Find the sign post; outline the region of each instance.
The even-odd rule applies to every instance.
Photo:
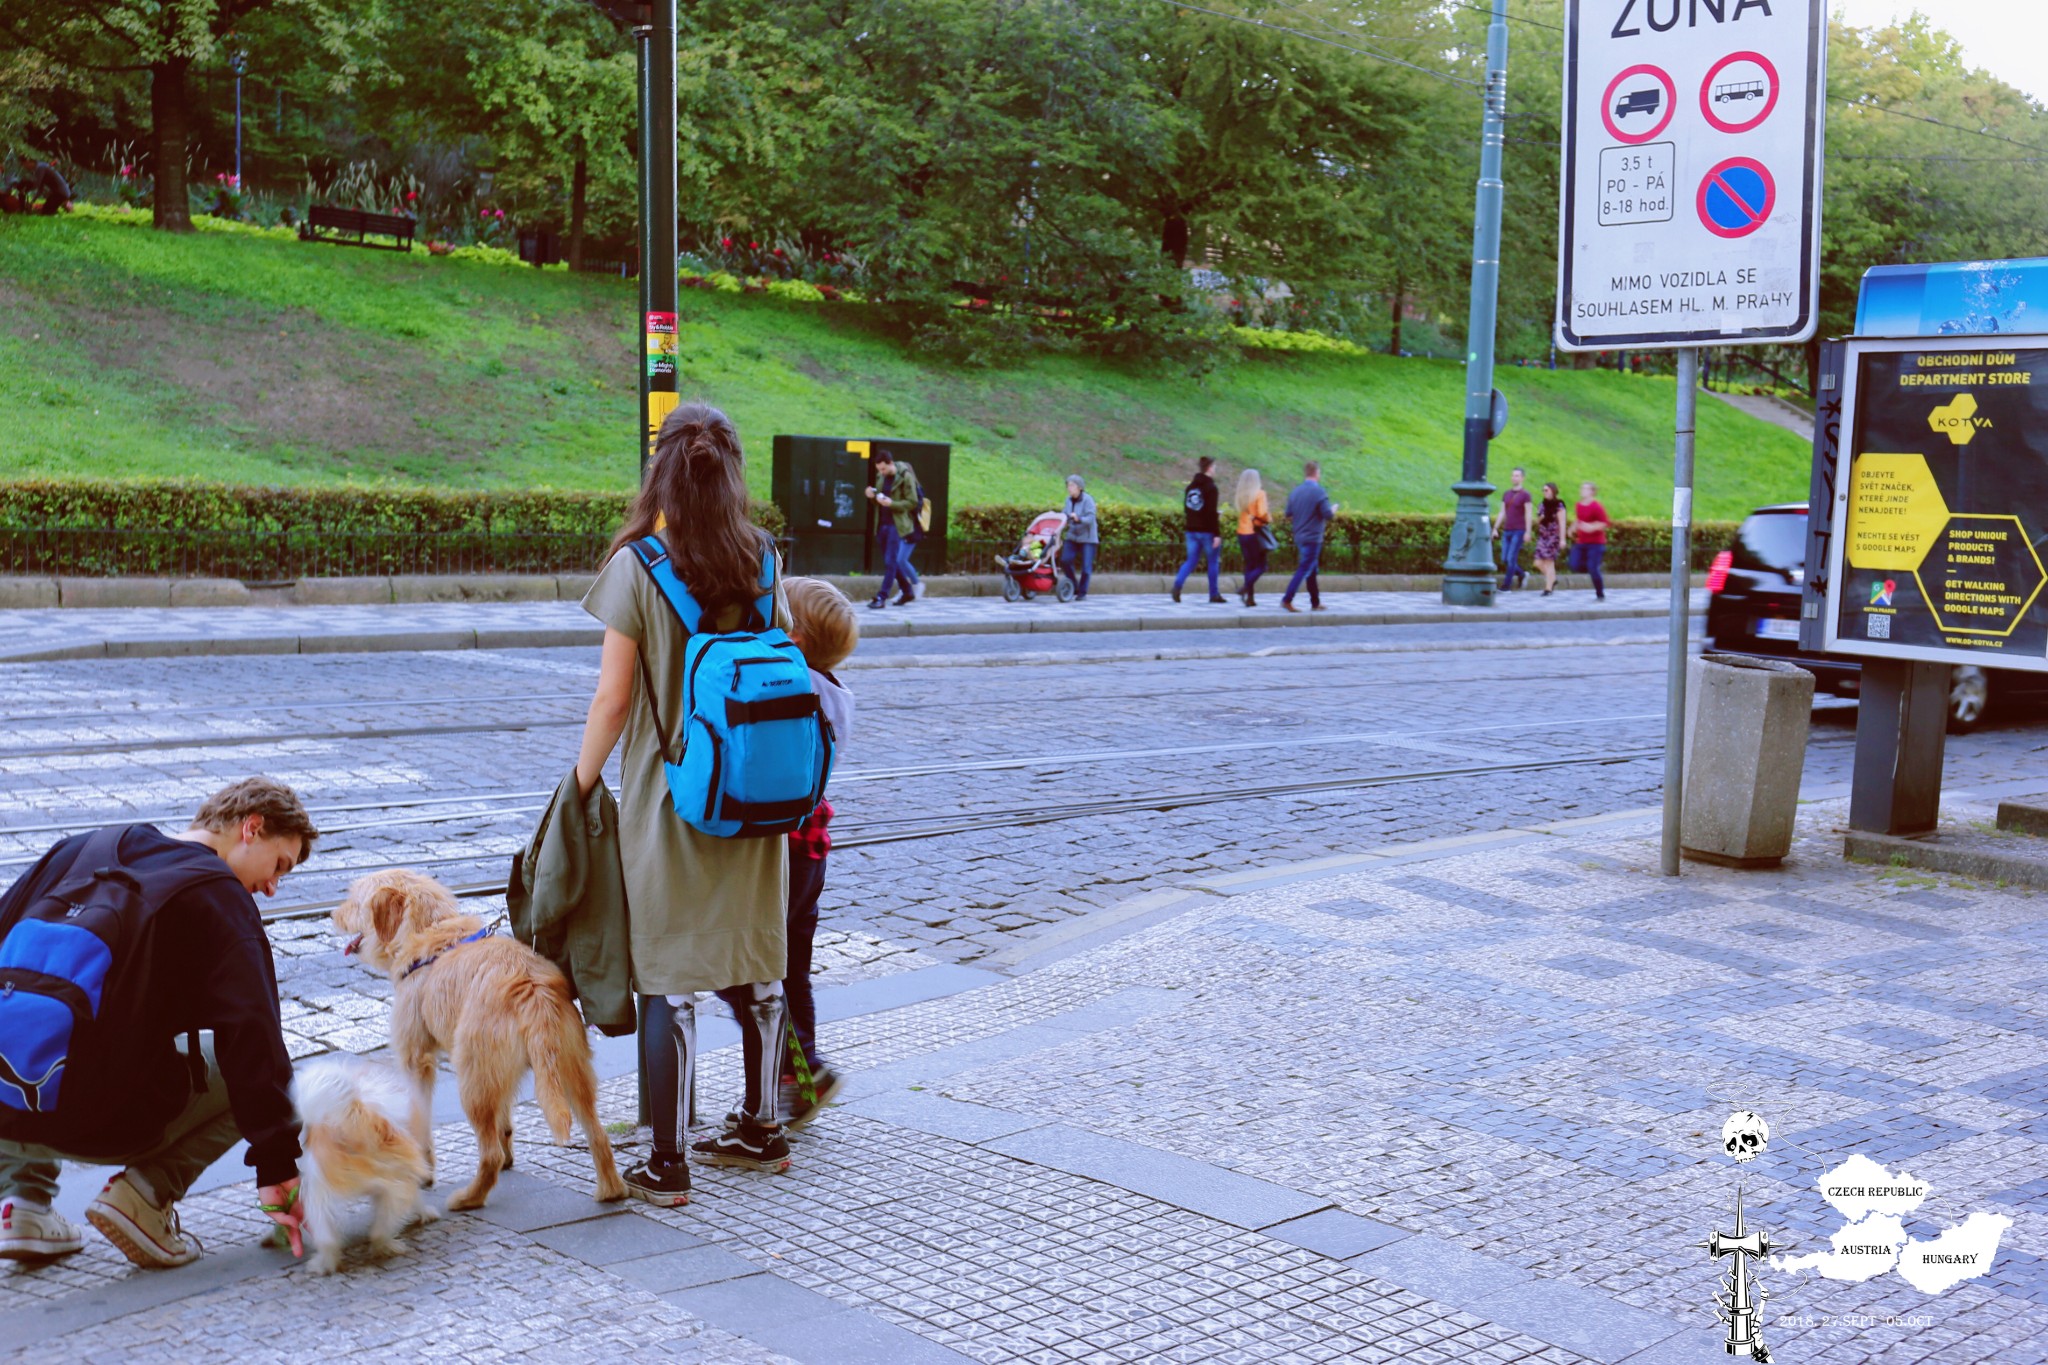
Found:
[[[1816,330],[1826,10],[1825,0],[1567,0],[1560,256],[1556,342],[1565,351],[1676,349],[1679,388],[1675,415],[1672,578],[1662,870],[1673,877],[1680,871],[1694,429],[1700,347],[1807,340]]]

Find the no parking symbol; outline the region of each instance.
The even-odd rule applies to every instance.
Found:
[[[1722,161],[1711,169],[1701,182],[1697,198],[1699,216],[1705,228],[1719,237],[1733,239],[1745,237],[1762,227],[1775,207],[1776,189],[1774,177],[1762,163],[1751,158],[1739,157]]]

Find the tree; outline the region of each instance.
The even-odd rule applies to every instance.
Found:
[[[236,23],[273,0],[110,0],[104,4],[78,5],[56,0],[7,0],[0,7],[0,33],[22,48],[38,52],[62,66],[93,73],[147,73],[149,83],[155,226],[168,231],[191,229],[186,184],[186,162],[189,125],[187,76],[194,63],[219,56],[224,39]]]
[[[637,100],[635,59],[624,35],[584,0],[528,0],[516,22],[476,31],[468,44],[469,82],[500,154],[526,165],[569,170],[569,263],[573,270],[582,266],[592,163],[597,162],[601,183],[620,207],[633,202],[636,184],[633,157]]]

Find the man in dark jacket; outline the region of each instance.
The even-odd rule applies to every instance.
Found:
[[[146,951],[144,962],[116,960],[106,982],[126,982],[134,998],[104,997],[88,1030],[126,1020],[122,1036],[106,1048],[73,1034],[72,1057],[50,1112],[31,1091],[57,1087],[27,1080],[4,1053],[34,1030],[28,1013],[0,1034],[0,1259],[40,1260],[81,1250],[81,1230],[51,1209],[63,1160],[123,1166],[89,1207],[85,1217],[139,1266],[167,1269],[196,1259],[200,1249],[180,1228],[175,1206],[206,1168],[244,1137],[261,1207],[297,1241],[299,1128],[289,1093],[292,1069],[281,1026],[274,960],[252,893],[274,894],[279,880],[307,857],[317,833],[294,791],[267,779],[250,777],[213,795],[179,836],[139,824],[74,836],[56,846],[0,897],[0,974],[7,997],[36,995],[30,930],[48,921],[24,921],[25,912],[54,889],[109,864],[129,874],[156,910],[134,951]]]
[[[1202,561],[1206,560],[1210,603],[1224,603],[1219,582],[1220,536],[1218,488],[1210,472],[1215,463],[1213,457],[1199,457],[1197,471],[1184,491],[1186,557],[1177,574],[1171,593],[1172,600],[1179,603],[1184,583]]]
[[[1327,527],[1336,515],[1336,508],[1319,482],[1320,462],[1305,462],[1303,480],[1289,495],[1286,511],[1297,551],[1297,568],[1281,600],[1284,611],[1297,612],[1292,600],[1305,582],[1308,587],[1312,610],[1322,610],[1317,573]]]
[[[877,507],[877,539],[882,553],[883,575],[880,591],[867,605],[878,610],[889,605],[892,588],[900,588],[901,594],[894,605],[908,606],[916,597],[914,572],[908,564],[912,537],[917,533],[922,491],[913,468],[885,448],[876,451],[873,458],[874,483],[865,494]]]

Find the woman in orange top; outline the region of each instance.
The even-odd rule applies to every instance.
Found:
[[[1241,473],[1235,488],[1233,502],[1238,512],[1238,538],[1244,565],[1243,584],[1240,597],[1246,607],[1256,606],[1254,591],[1255,583],[1267,567],[1269,526],[1272,519],[1259,472],[1248,467]]]

